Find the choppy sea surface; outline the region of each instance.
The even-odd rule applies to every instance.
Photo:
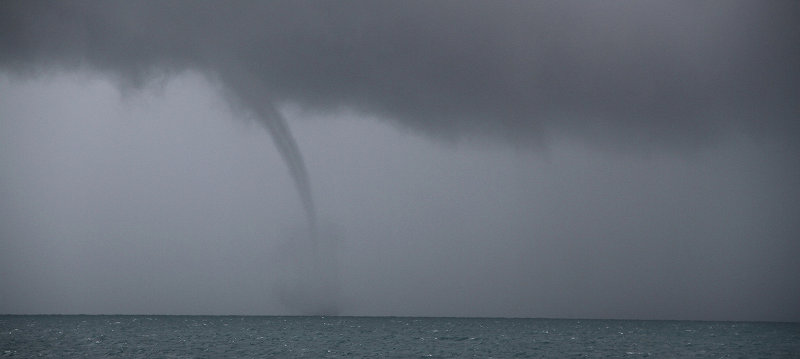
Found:
[[[99,358],[418,358],[515,358],[608,357],[629,358],[646,357],[669,358],[800,358],[800,323],[591,320],[381,317],[161,316],[67,316],[13,315],[0,317],[0,357]]]

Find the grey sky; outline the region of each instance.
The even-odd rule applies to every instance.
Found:
[[[306,313],[335,307],[343,315],[455,315],[800,320],[800,283],[797,146],[800,88],[800,4],[789,2],[603,2],[344,2],[242,2],[224,7],[214,2],[116,3],[42,3],[26,1],[0,4],[0,170],[1,220],[0,313],[224,313],[261,314]],[[281,157],[264,127],[285,123],[265,115],[273,105],[282,113],[305,160],[320,215],[321,242],[316,256],[303,231],[303,211]]]

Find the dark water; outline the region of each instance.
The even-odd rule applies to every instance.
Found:
[[[0,356],[6,357],[173,358],[262,358],[266,357],[345,358],[467,358],[610,357],[630,358],[645,357],[670,358],[800,358],[800,323],[578,320],[520,319],[353,317],[157,316],[0,316]]]

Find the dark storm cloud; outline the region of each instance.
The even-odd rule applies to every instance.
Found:
[[[138,85],[149,78],[193,68],[209,76],[255,113],[263,112],[263,102],[290,103],[320,111],[348,108],[384,117],[436,136],[448,137],[474,133],[490,133],[522,142],[536,142],[556,132],[603,143],[696,146],[731,128],[764,135],[782,134],[784,139],[798,135],[800,84],[800,2],[657,2],[492,2],[481,1],[226,2],[63,2],[5,1],[0,6],[0,62],[6,70],[29,72],[55,67],[61,69],[84,68],[106,72],[128,84]]]

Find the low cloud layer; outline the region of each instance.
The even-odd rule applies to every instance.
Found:
[[[215,80],[253,112],[258,112],[258,102],[291,103],[306,109],[324,111],[347,108],[382,117],[441,138],[482,133],[519,142],[536,143],[554,134],[565,134],[609,145],[699,146],[731,129],[767,136],[797,137],[800,90],[800,33],[796,20],[800,15],[800,5],[794,2],[574,2],[417,2],[351,1],[342,3],[294,2],[239,2],[227,3],[186,1],[154,2],[63,2],[13,1],[0,4],[0,64],[5,70],[30,72],[79,68],[105,72],[127,84],[139,84],[151,78],[192,68]]]

